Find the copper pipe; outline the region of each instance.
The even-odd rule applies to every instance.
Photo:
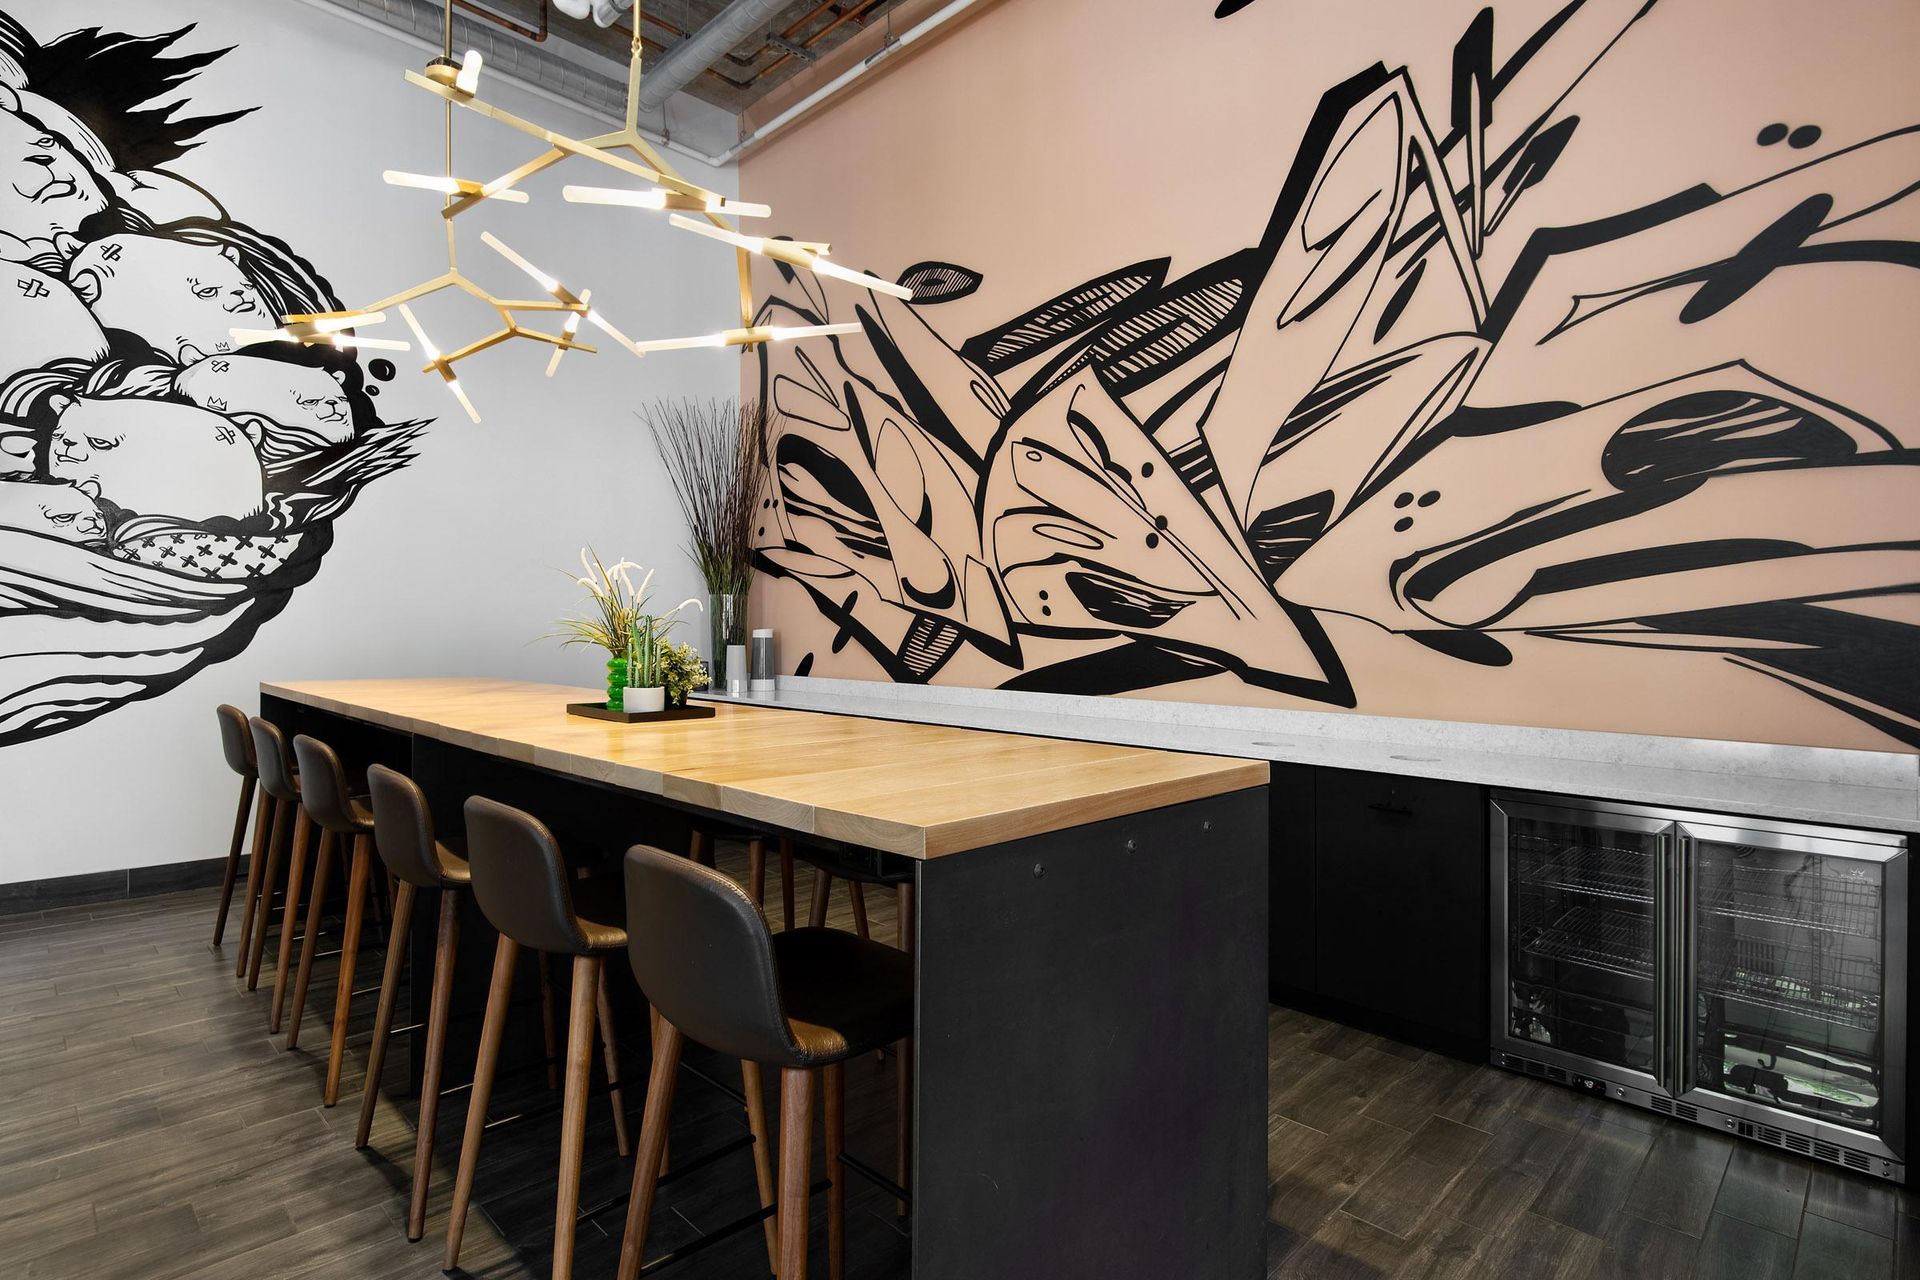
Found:
[[[887,0],[870,0],[865,6],[857,4],[842,12],[831,22],[801,43],[810,50],[823,38],[850,19],[862,19]],[[747,83],[751,85],[772,72],[794,55],[783,52],[759,71]]]
[[[548,38],[549,24],[549,0],[540,0],[538,8],[540,21],[538,29],[532,28],[469,0],[452,0],[452,7],[516,34],[534,43],[543,43]]]

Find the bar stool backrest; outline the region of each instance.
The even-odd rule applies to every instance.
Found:
[[[368,768],[369,802],[373,815],[376,848],[388,869],[401,880],[422,889],[439,889],[444,883],[431,813],[425,793],[409,776],[383,765],[375,764]]]
[[[293,757],[284,735],[277,726],[255,715],[248,722],[260,786],[274,799],[286,802],[297,802],[300,798],[299,788],[295,777]]]
[[[761,909],[732,878],[689,859],[642,844],[629,849],[625,862],[629,959],[637,981],[654,1008],[685,1035],[722,1055],[773,1066],[808,1066],[791,1030],[783,1007],[771,934]]]
[[[351,802],[346,774],[337,754],[326,744],[306,735],[295,735],[293,746],[300,773],[301,798],[311,819],[325,829],[340,835],[357,835],[365,830],[364,821],[356,818]]]
[[[224,757],[230,769],[243,777],[257,777],[254,746],[247,716],[242,710],[229,704],[219,704],[216,709]]]
[[[581,932],[574,908],[568,870],[554,835],[533,815],[485,797],[473,796],[464,805],[469,860],[474,897],[493,928],[523,946],[552,954],[587,955],[595,949]]]

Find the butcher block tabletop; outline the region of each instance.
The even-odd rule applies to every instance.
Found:
[[[626,725],[568,715],[565,704],[603,699],[604,692],[557,685],[461,678],[262,682],[262,694],[565,774],[657,796],[792,831],[918,858],[931,858],[1266,784],[1270,766],[1259,761],[766,707],[716,703],[714,718]]]

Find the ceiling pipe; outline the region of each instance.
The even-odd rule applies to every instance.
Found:
[[[691,36],[675,45],[647,71],[641,82],[638,103],[641,112],[657,110],[676,92],[685,87],[737,45],[761,33],[768,22],[786,6],[789,0],[733,0],[729,5]]]
[[[534,43],[544,43],[549,37],[549,0],[541,0],[538,6],[539,26],[535,28],[527,26],[470,0],[452,0],[454,7],[463,12],[512,32]]]
[[[953,0],[925,20],[815,91],[781,112],[725,150],[714,154],[706,154],[679,144],[667,143],[676,151],[716,168],[731,163],[749,148],[763,143],[775,133],[828,99],[836,95],[885,60],[935,30],[974,5],[978,0]]]

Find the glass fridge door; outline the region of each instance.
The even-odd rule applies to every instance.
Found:
[[[1683,1097],[1814,1141],[1895,1158],[1904,1141],[1906,862],[1903,845],[1782,829],[1721,827],[1686,821],[1681,825],[1684,931],[1682,1018],[1691,1024],[1676,1042]]]
[[[1504,834],[1503,882],[1506,926],[1496,965],[1495,1028],[1504,1020],[1509,1051],[1644,1088],[1659,1088],[1666,1041],[1662,923],[1665,919],[1671,822],[1651,815],[1500,801],[1496,804],[1497,834]]]

